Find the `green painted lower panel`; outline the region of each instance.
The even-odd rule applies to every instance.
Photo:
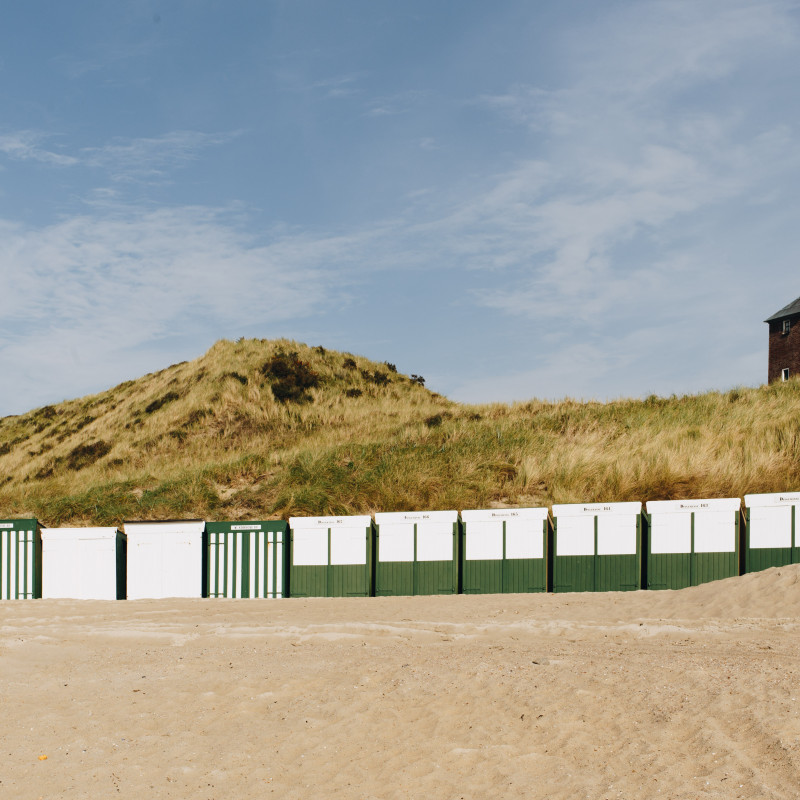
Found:
[[[503,560],[464,560],[462,567],[463,594],[494,594],[503,592]]]
[[[452,561],[417,561],[416,566],[416,595],[435,595],[456,594],[458,589],[457,562]]]
[[[652,590],[675,589],[681,589],[692,585],[692,555],[688,553],[668,553],[666,554],[652,554],[648,557],[647,570],[647,588]]]
[[[409,596],[414,594],[414,562],[378,562],[376,564],[376,585],[375,592],[376,596]]]
[[[553,592],[582,592],[595,590],[595,583],[594,566],[595,556],[591,555],[584,556],[554,556],[553,561]]]
[[[791,548],[748,548],[745,552],[745,572],[749,573],[759,571],[773,567],[778,567],[788,565],[793,563],[797,563]]]
[[[547,576],[547,563],[545,558],[538,559],[505,559],[504,564],[503,593],[531,593],[546,592]]]
[[[695,553],[694,585],[705,583],[739,575],[739,563],[738,552],[730,553]]]
[[[641,564],[640,557],[634,553],[630,555],[603,555],[597,556],[597,575],[595,587],[595,591],[633,591],[641,588]]]
[[[376,595],[386,596],[390,595],[401,596],[455,594],[458,589],[456,562],[452,561],[419,561],[415,562],[376,562]]]
[[[506,559],[504,560],[464,560],[463,565],[463,593],[468,594],[505,593],[530,593],[546,591],[546,559]]]
[[[335,565],[331,566],[291,566],[290,574],[289,597],[325,597],[370,596],[371,592],[369,569],[366,565]]]
[[[321,566],[292,566],[290,570],[289,597],[327,597],[327,576],[328,566]]]
[[[680,589],[739,575],[738,552],[728,553],[704,553],[652,554],[648,557],[647,572],[647,588],[652,590],[667,589]]]
[[[617,591],[631,591],[641,588],[640,559],[638,555],[569,556],[558,556],[554,557],[553,576],[553,592]]]
[[[352,564],[354,565],[334,565],[327,567],[329,571],[328,592],[326,596],[335,597],[358,596],[366,597],[370,595],[370,571],[367,565]]]

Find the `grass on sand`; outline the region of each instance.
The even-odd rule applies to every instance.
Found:
[[[460,405],[426,389],[421,378],[399,374],[393,365],[285,340],[218,341],[204,356],[122,384],[103,393],[0,419],[0,518],[35,515],[45,524],[116,524],[127,518],[263,519],[302,515],[371,513],[377,511],[548,505],[554,503],[740,496],[749,492],[783,491],[800,487],[800,381],[692,396],[606,402],[542,401],[474,406]]]

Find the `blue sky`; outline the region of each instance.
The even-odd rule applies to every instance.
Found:
[[[474,402],[571,397],[605,399],[761,384],[766,378],[767,316],[800,295],[800,4],[786,0],[609,0],[365,2],[129,0],[59,3],[8,1],[0,12],[0,298],[0,416],[94,392],[204,352],[216,339],[287,337],[392,362],[453,399]]]

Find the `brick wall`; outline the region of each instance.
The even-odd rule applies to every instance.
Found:
[[[800,314],[789,317],[791,329],[788,335],[783,335],[783,320],[769,322],[769,342],[768,383],[781,379],[782,370],[788,367],[790,376],[800,376]]]

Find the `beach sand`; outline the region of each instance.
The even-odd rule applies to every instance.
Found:
[[[0,798],[65,798],[380,798],[793,798],[800,798],[800,566],[776,569],[675,592],[346,599],[103,601],[14,601],[0,603]]]

